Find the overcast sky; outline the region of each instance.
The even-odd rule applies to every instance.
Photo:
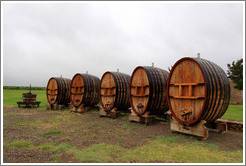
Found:
[[[50,77],[57,77],[61,76],[72,79],[75,74],[88,72],[100,78],[107,71],[117,71],[117,67],[122,72],[131,75],[133,70],[140,65],[149,66],[154,62],[155,66],[168,71],[169,67],[182,57],[195,57],[199,51],[202,58],[212,61],[222,67],[226,73],[227,68],[226,64],[243,57],[243,3],[191,3],[135,2],[136,3],[127,2],[60,3],[12,3],[2,2],[3,16],[2,34],[3,62],[3,85],[30,86],[46,86]]]

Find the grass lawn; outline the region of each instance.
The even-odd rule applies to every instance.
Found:
[[[229,105],[229,106],[226,112],[223,116],[222,119],[225,119],[235,121],[241,121],[242,123],[243,119],[243,105]]]
[[[22,93],[27,93],[30,91],[26,90],[3,90],[3,105],[6,106],[11,106],[18,107],[17,102],[19,101],[23,101],[22,97]],[[42,108],[46,107],[47,101],[46,95],[46,91],[44,90],[32,90],[31,93],[36,94],[37,94],[36,102],[37,101],[41,101],[40,106],[40,108]]]
[[[16,106],[17,108],[17,101],[22,101],[22,93],[26,93],[29,91],[27,90],[3,90],[3,102],[4,106]],[[226,112],[222,118],[222,119],[226,119],[234,121],[243,121],[243,105],[229,105],[229,106]],[[40,108],[45,108],[47,103],[46,92],[45,90],[32,90],[32,93],[37,94],[37,101],[41,101]],[[97,104],[100,105],[100,104],[101,103]]]
[[[3,103],[4,107],[3,114],[3,140],[4,156],[3,158],[5,162],[19,162],[31,156],[27,162],[40,163],[44,162],[67,163],[71,161],[77,163],[138,163],[243,163],[243,133],[230,131],[222,135],[218,133],[209,133],[209,137],[207,141],[198,141],[196,137],[180,134],[171,133],[169,122],[157,122],[148,126],[141,124],[128,122],[129,114],[123,114],[116,119],[105,118],[99,117],[98,110],[92,110],[83,114],[73,113],[67,110],[63,111],[59,110],[46,110],[46,90],[32,90],[32,93],[37,94],[37,101],[42,101],[39,109],[19,109],[16,102],[22,100],[22,93],[27,93],[27,90],[3,90]],[[222,118],[232,120],[243,121],[243,105],[230,105],[226,113]]]

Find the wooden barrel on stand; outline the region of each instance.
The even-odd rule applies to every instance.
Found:
[[[129,87],[130,76],[126,74],[118,72],[111,72],[107,71],[109,72],[105,72],[102,77],[100,83],[100,90],[99,88],[100,96],[100,100],[102,108],[106,111],[109,111],[113,109],[113,108],[117,108],[119,110],[124,110],[130,108],[129,93],[128,87]]]
[[[71,81],[70,79],[64,78],[53,77],[51,78],[50,78],[47,85],[46,92],[47,100],[49,104],[56,104],[54,103],[66,105],[69,103],[70,103],[69,92],[69,88]]]
[[[169,110],[167,100],[167,95],[166,91],[167,83],[169,72],[166,71],[155,67],[143,66],[139,66],[133,71],[130,82],[130,99],[131,107],[134,112],[139,115],[141,115],[147,112],[147,111],[151,114],[163,114],[167,111]]]
[[[73,76],[70,87],[70,96],[71,104],[76,107],[78,107],[83,104],[85,106],[90,106],[97,105],[99,102],[99,86],[100,80],[98,77],[88,74],[84,74],[78,73]]]
[[[174,118],[179,122],[183,124],[188,124],[190,125],[198,123],[200,120],[204,120],[208,123],[212,122],[219,118],[223,116],[227,109],[229,104],[230,98],[230,86],[229,81],[225,72],[217,65],[207,60],[200,58],[193,58],[185,57],[176,62],[171,71],[168,80],[168,102],[170,110]]]

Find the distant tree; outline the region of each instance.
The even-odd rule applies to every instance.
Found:
[[[236,61],[238,62],[233,61],[232,64],[227,64],[227,66],[229,70],[227,70],[227,73],[228,75],[231,79],[236,85],[235,88],[241,90],[243,90],[243,59],[239,59],[239,60]]]

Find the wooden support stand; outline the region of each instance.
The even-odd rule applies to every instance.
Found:
[[[233,121],[222,119],[218,119],[214,122],[217,123],[222,124],[226,124],[227,128],[227,130],[238,131],[243,132],[243,122]]]
[[[101,106],[100,108],[100,112],[99,112],[101,117],[102,117],[117,118],[120,114],[124,112],[125,113],[130,112],[126,110],[117,110],[117,109],[115,106],[112,110],[108,111],[105,111]]]
[[[173,132],[185,133],[186,134],[197,136],[199,140],[205,140],[207,139],[209,135],[209,131],[217,132],[222,134],[226,132],[227,131],[227,127],[226,123],[222,123],[218,122],[215,121],[214,123],[206,124],[206,121],[203,120],[198,123],[194,125],[187,125],[180,123],[174,119],[173,120],[170,124],[171,130]]]
[[[99,110],[99,106],[86,106],[86,108],[83,104],[78,107],[76,107],[71,104],[70,107],[70,111],[72,112],[76,112],[83,113],[92,109],[94,109]]]
[[[67,107],[68,107],[68,105],[60,104],[56,103],[52,104],[47,103],[46,107],[48,108],[46,109],[58,110],[63,109]]]
[[[206,126],[205,125],[206,121],[203,120],[196,124],[191,126],[192,125],[185,125],[181,123],[180,123],[174,119],[173,120],[170,124],[170,127],[172,132],[176,132],[188,134],[196,136],[198,136],[200,139],[205,140],[208,138],[208,130]]]
[[[25,105],[23,106],[28,107],[34,108],[34,107],[36,104],[38,108],[41,102],[37,101],[35,102],[17,102],[19,109],[21,105]]]
[[[221,133],[222,134],[226,132],[228,128],[226,123],[222,121],[223,122],[219,121],[216,120],[216,121],[212,123],[206,124],[207,128],[211,131]]]
[[[150,116],[149,113],[151,112],[146,112],[146,113],[140,116],[136,114],[132,111],[129,117],[129,119],[132,123],[132,121],[136,122],[145,123],[147,125],[151,123],[152,121],[153,116]]]
[[[157,117],[162,118],[168,121],[170,121],[171,117],[172,117],[171,113],[167,113],[160,115],[150,115],[150,112],[147,112],[140,116],[141,115],[134,114],[136,113],[132,111],[132,110],[131,108],[131,113],[129,117],[129,120],[132,121],[136,122],[145,123],[147,125],[151,123],[152,123],[153,119]]]

